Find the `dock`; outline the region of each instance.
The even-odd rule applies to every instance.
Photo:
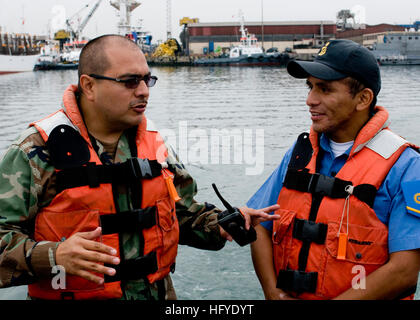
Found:
[[[176,56],[152,57],[146,56],[147,62],[149,66],[169,66],[173,67],[190,66],[196,66],[195,60],[205,58],[205,56]],[[313,60],[314,53],[298,53],[294,54],[291,54],[291,59],[309,61]]]
[[[194,65],[195,57],[191,56],[167,56],[163,57],[146,57],[148,65],[151,66],[192,66]]]

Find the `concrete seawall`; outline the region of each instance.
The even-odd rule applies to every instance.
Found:
[[[194,61],[199,58],[204,58],[206,57],[190,56],[176,56],[174,57],[158,57],[154,58],[150,57],[147,57],[147,61],[150,66],[194,66]],[[301,52],[303,53],[291,54],[293,59],[310,61],[313,60],[314,52]]]

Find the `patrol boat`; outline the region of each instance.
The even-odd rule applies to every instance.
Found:
[[[378,41],[372,45],[372,52],[380,65],[420,65],[420,32],[388,32],[378,37]]]
[[[258,44],[257,38],[253,34],[249,34],[244,25],[244,19],[242,15],[240,31],[241,35],[239,46],[235,46],[230,49],[228,57],[223,55],[219,57],[198,59],[194,61],[194,65],[199,66],[272,66],[285,66],[291,58],[288,52],[278,53],[280,52],[265,53]]]

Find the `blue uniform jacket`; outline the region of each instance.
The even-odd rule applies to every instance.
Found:
[[[402,154],[390,171],[378,191],[375,200],[373,208],[379,220],[388,226],[389,233],[388,240],[389,253],[420,248],[420,215],[412,211],[406,209],[407,205],[406,201],[404,197],[403,187],[407,182],[416,184],[420,193],[420,154],[408,147]],[[278,197],[282,187],[284,179],[294,146],[292,146],[285,155],[281,163],[255,194],[251,198],[247,203],[248,207],[256,209],[263,208],[277,203]],[[320,140],[320,147],[325,151],[321,160],[321,166],[320,173],[331,176],[342,168],[351,150],[351,146],[345,153],[335,159],[331,150],[328,138],[322,133]],[[267,230],[272,230],[272,221],[261,223]]]

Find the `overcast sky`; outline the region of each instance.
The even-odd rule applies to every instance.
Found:
[[[261,21],[263,16],[265,21],[318,20],[324,20],[335,21],[337,12],[342,9],[352,9],[358,4],[365,9],[366,23],[371,24],[388,23],[407,24],[420,19],[420,0],[400,0],[396,1],[384,0],[324,0],[320,1],[310,0],[289,1],[277,0],[172,0],[172,33],[177,38],[180,32],[179,21],[182,17],[200,18],[200,22],[214,22],[239,21],[238,12],[242,9],[246,21]],[[37,34],[47,34],[49,22],[54,21],[53,7],[58,5],[65,6],[67,18],[72,16],[89,4],[93,5],[97,0],[0,0],[0,26],[3,32],[9,32]],[[142,19],[144,30],[152,33],[154,40],[166,39],[166,0],[140,0],[141,6],[134,10],[132,16],[132,23]],[[107,33],[117,33],[117,11],[109,4],[110,0],[103,0],[99,8],[89,22],[85,29],[83,34],[90,38]],[[87,16],[89,9],[85,9],[79,14],[82,19]],[[25,23],[21,24],[24,17]]]

